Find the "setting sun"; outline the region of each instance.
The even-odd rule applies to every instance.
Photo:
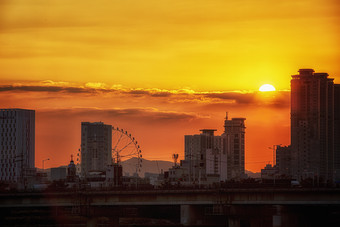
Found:
[[[259,89],[259,91],[264,92],[271,91],[275,91],[276,90],[274,86],[269,84],[266,84],[262,85]]]

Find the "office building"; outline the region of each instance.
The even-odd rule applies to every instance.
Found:
[[[293,163],[292,168],[293,176],[299,179],[308,178],[310,174],[317,175],[322,182],[333,181],[334,165],[334,86],[333,79],[328,77],[328,73],[315,73],[313,69],[300,69],[298,75],[292,75],[291,86],[291,143],[293,155]]]
[[[5,182],[16,183],[22,187],[26,187],[28,178],[34,176],[35,168],[35,110],[17,109],[0,109],[0,167],[0,181]]]
[[[236,118],[228,119],[228,113],[226,113],[225,124],[224,123],[225,130],[222,135],[223,141],[223,153],[226,152],[227,156],[227,179],[239,179],[245,177],[245,122],[246,118]]]
[[[106,125],[101,122],[96,122],[92,123],[88,122],[82,122],[81,125],[81,176],[86,178],[91,172],[91,176],[92,175],[97,172],[106,172],[107,166],[112,164],[112,125]]]

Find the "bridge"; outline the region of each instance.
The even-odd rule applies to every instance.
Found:
[[[301,226],[301,223],[320,224],[324,226],[324,221],[316,218],[326,216],[333,223],[340,225],[340,189],[305,189],[301,188],[287,189],[277,189],[236,189],[170,190],[122,191],[79,191],[35,193],[12,193],[0,194],[0,210],[3,215],[11,216],[10,211],[14,210],[29,213],[33,210],[38,212],[46,208],[54,211],[51,213],[58,213],[69,217],[74,216],[81,216],[87,218],[86,225],[91,226],[98,222],[98,217],[111,217],[111,225],[119,226],[119,218],[131,217],[135,218],[139,217],[157,215],[164,217],[169,215],[180,224],[184,226],[207,226],[211,225],[222,226],[242,226],[242,223],[249,223],[243,226],[288,226]]]

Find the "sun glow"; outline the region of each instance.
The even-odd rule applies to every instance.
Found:
[[[271,91],[275,91],[276,90],[274,86],[269,84],[266,84],[262,85],[259,89],[259,91],[264,92]]]

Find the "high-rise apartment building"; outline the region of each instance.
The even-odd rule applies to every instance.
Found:
[[[245,122],[246,118],[236,118],[228,119],[228,113],[226,113],[225,124],[224,123],[225,130],[222,135],[223,141],[223,149],[227,154],[227,178],[230,179],[239,178],[243,178],[245,171]]]
[[[328,77],[328,73],[315,73],[313,69],[300,69],[298,75],[292,75],[291,86],[291,143],[293,154],[293,160],[292,170],[293,176],[299,179],[308,178],[309,174],[317,175],[321,181],[333,181],[334,165],[334,86],[333,79]]]
[[[278,171],[279,176],[282,177],[291,177],[292,175],[291,171],[292,169],[292,151],[291,146],[283,146],[277,145],[276,148],[275,153],[276,151],[276,167]]]
[[[101,122],[96,122],[92,123],[88,122],[82,122],[81,125],[81,173],[82,177],[87,177],[90,172],[106,172],[107,166],[112,164],[112,125],[106,125]]]
[[[0,181],[15,183],[25,186],[27,183],[27,177],[28,177],[34,174],[35,166],[35,110],[17,109],[0,109]]]
[[[335,179],[336,181],[340,181],[340,84],[335,84],[334,87],[334,159]]]
[[[219,136],[214,136],[215,129],[202,129],[201,132],[203,133],[196,135],[185,135],[185,159],[188,163],[189,171],[188,169],[189,177],[190,182],[206,182],[213,178],[219,178],[220,174],[220,163],[221,159],[220,154],[221,150],[221,140]]]
[[[236,118],[228,119],[228,112],[225,121],[225,132],[220,136],[214,135],[216,129],[202,129],[201,134],[193,135],[185,135],[185,160],[181,162],[181,168],[173,168],[174,176],[175,176],[176,169],[182,171],[180,175],[182,179],[189,179],[188,182],[196,182],[204,184],[208,184],[233,179],[242,179],[245,175],[245,168],[244,164],[245,156],[245,118]]]

